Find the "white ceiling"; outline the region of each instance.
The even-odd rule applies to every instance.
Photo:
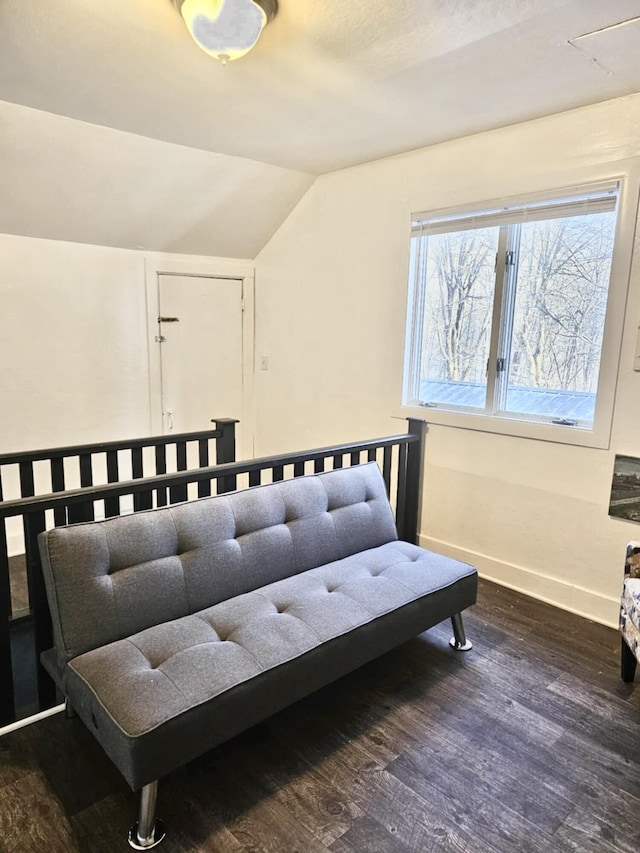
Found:
[[[245,247],[244,257],[266,239],[308,187],[314,175],[469,134],[640,91],[640,22],[611,26],[640,16],[640,0],[280,0],[278,13],[251,54],[224,67],[197,49],[170,0],[0,0],[0,100],[7,102],[0,111],[0,183],[20,194],[20,178],[47,195],[41,225],[35,226],[36,213],[22,200],[17,222],[0,220],[0,227],[15,233],[166,250],[204,252],[203,235],[220,226],[222,202],[209,196],[219,184],[228,204],[270,174],[254,217],[263,224]],[[89,204],[115,180],[121,158],[128,181],[142,195],[161,196],[169,207],[178,198],[193,205],[195,221],[183,224],[191,239],[171,228],[160,234],[151,223],[143,235],[139,220],[146,217],[148,205],[123,221],[117,234],[81,227]],[[58,185],[66,181],[72,197],[84,189],[73,230],[50,221]],[[213,153],[216,162],[174,152],[179,161],[191,160],[192,174],[167,180],[171,150],[149,140]],[[92,173],[99,153],[107,170],[98,183]],[[56,171],[59,175],[36,181],[30,169]],[[131,140],[132,133],[147,138],[148,150]],[[219,248],[240,251],[244,248],[223,239]],[[262,172],[250,160],[276,168]],[[28,146],[20,143],[23,132],[31,137]],[[155,155],[161,164],[149,175]]]
[[[640,15],[639,0],[320,0],[280,0],[278,13],[251,54],[225,68],[196,48],[170,0],[2,0],[0,7],[0,99],[182,145],[247,158],[316,174],[437,142],[634,92],[640,90],[640,27],[626,40],[624,27],[609,32],[608,68],[590,60],[599,38],[569,43],[578,36]]]

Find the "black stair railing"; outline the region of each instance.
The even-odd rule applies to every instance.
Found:
[[[95,503],[127,497],[134,497],[134,507],[143,508],[135,497],[145,495],[144,506],[156,507],[206,495],[231,491],[240,483],[242,488],[371,461],[379,463],[394,511],[398,535],[406,541],[416,542],[418,532],[425,423],[410,418],[408,433],[375,439],[223,464],[105,485],[84,487],[63,492],[0,503],[0,553],[2,549],[2,531],[9,518],[22,517],[24,526],[34,643],[32,652],[37,676],[37,708],[28,710],[43,710],[56,704],[55,686],[39,662],[39,654],[53,645],[52,632],[37,542],[38,533],[57,524],[57,517],[83,521],[95,518]],[[0,723],[15,719],[16,710],[12,691],[6,688],[12,685],[11,654],[6,649],[0,658]],[[0,608],[0,631],[9,618],[10,611],[4,598]],[[0,557],[0,581],[8,587],[6,568]]]
[[[0,501],[64,491],[78,487],[85,487],[167,473],[167,450],[174,449],[175,469],[179,471],[195,467],[207,467],[214,463],[212,445],[215,441],[215,464],[235,461],[235,418],[214,419],[215,429],[200,431],[44,449],[31,451],[0,454]],[[196,450],[198,461],[195,465],[189,458]],[[41,482],[45,487],[37,487]]]
[[[47,619],[42,614],[47,607],[38,554],[34,544],[41,529],[95,518],[95,506],[58,503],[49,513],[33,515],[28,510],[28,505],[40,495],[61,495],[79,488],[88,492],[103,485],[147,479],[193,468],[233,462],[235,458],[235,419],[219,418],[212,421],[216,428],[201,431],[0,454],[0,508],[23,502],[26,511],[0,515],[0,726],[14,718],[16,708],[13,669],[30,665],[37,671],[38,665],[26,645],[33,645],[33,653],[42,649],[50,639]],[[152,507],[151,492],[126,490],[108,495],[97,511],[107,517]],[[204,480],[198,484],[198,496],[210,495],[210,481]],[[187,500],[187,486],[175,486],[174,499]],[[158,490],[157,505],[166,504],[169,499],[166,491]],[[12,572],[15,583],[13,596],[11,586]]]

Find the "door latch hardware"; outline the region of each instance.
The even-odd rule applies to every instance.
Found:
[[[171,317],[159,316],[158,319],[158,323],[170,323],[179,322],[179,318],[177,317]]]
[[[159,335],[155,336],[155,342],[159,343],[163,343],[166,342],[166,337],[162,335]]]

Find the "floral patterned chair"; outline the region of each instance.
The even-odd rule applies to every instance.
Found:
[[[640,657],[640,541],[631,541],[627,547],[625,569],[625,575],[621,602],[620,621],[620,629],[622,636],[622,647],[621,672],[623,681],[631,683],[634,679],[637,661]]]

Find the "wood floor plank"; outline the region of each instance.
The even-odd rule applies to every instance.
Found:
[[[410,853],[410,848],[400,841],[379,824],[376,820],[370,817],[365,817],[360,820],[344,835],[333,843],[329,849],[334,853]]]
[[[619,696],[611,692],[611,685],[606,689],[587,684],[576,673],[563,672],[551,682],[548,688],[551,692],[561,696],[585,710],[589,716],[608,723],[615,723],[618,727],[622,722],[626,731],[640,735],[640,704],[636,705],[631,695],[626,697]]]
[[[330,780],[317,771],[313,765],[305,761],[300,751],[295,749],[295,738],[270,737],[266,726],[260,726],[264,734],[256,741],[246,738],[234,752],[233,759],[235,772],[234,785],[241,788],[248,795],[257,789],[263,797],[271,797],[290,814],[308,831],[325,846],[329,846],[334,840],[344,834],[363,813],[350,798],[336,788]]]
[[[22,728],[0,739],[0,788],[36,771],[42,771],[48,780],[56,797],[61,801],[66,813],[72,815],[108,793],[115,786],[122,785],[122,778],[90,733],[78,718],[68,719],[61,713],[32,726]]]
[[[474,839],[480,838],[493,849],[502,853],[537,853],[541,850],[553,850],[552,835],[526,819],[492,797],[488,791],[483,790],[482,779],[478,779],[476,787],[470,785],[449,768],[440,773],[437,788],[422,772],[425,762],[411,761],[410,756],[403,756],[390,766],[388,772],[402,781],[406,787],[417,793],[438,810],[447,825],[454,825]]]
[[[277,720],[270,721],[269,727],[278,742],[286,737],[290,743],[299,753],[302,760],[353,802],[357,802],[357,793],[360,788],[367,787],[371,775],[384,769],[387,762],[376,757],[370,750],[370,742],[364,738],[346,738],[336,727],[313,725],[314,736],[304,740],[302,734],[306,729],[305,725],[299,726],[301,720],[306,721],[306,716],[303,712],[294,719],[292,715],[284,715]]]
[[[482,797],[489,798],[519,816],[522,821],[533,824],[544,833],[552,836],[572,810],[574,803],[565,796],[564,792],[547,784],[547,775],[527,766],[511,751],[478,743],[469,737],[459,733],[454,739],[445,726],[438,726],[432,723],[429,727],[429,737],[423,737],[422,745],[417,749],[409,749],[395,762],[388,767],[390,772],[407,763],[427,781],[444,794],[454,796],[458,792],[482,790]],[[398,723],[407,725],[407,715]]]
[[[312,835],[286,807],[282,806],[273,795],[267,795],[257,799],[252,807],[237,814],[230,824],[229,829],[244,849],[253,853],[281,853],[285,850],[295,853],[324,853],[327,847]]]
[[[0,799],[0,837],[7,853],[26,853],[26,851],[42,851],[48,853],[82,853],[74,838],[71,826],[60,804],[50,790],[45,779],[41,773],[36,772],[22,777],[16,782],[2,788]]]
[[[430,850],[457,851],[461,853],[497,853],[496,849],[481,835],[468,831],[453,808],[449,810],[442,810],[443,798],[429,794],[426,798],[414,787],[387,770],[371,774],[367,787],[361,787],[356,794],[356,800],[362,809],[384,827],[387,832],[396,837],[412,851]]]
[[[128,831],[136,817],[136,805],[133,795],[129,793],[125,783],[117,793],[103,797],[96,802],[73,815],[71,821],[80,851],[89,850],[93,853],[112,853],[116,850],[124,850],[128,847],[126,839]],[[168,840],[167,853],[176,853],[180,848],[175,845],[175,838]]]
[[[640,848],[640,833],[636,821],[629,820],[627,808],[637,810],[640,806],[640,802],[626,800],[621,796],[614,811],[608,803],[605,807],[601,802],[583,804],[573,809],[557,832],[556,839],[566,839],[569,844],[577,842],[585,850],[607,853],[637,853]]]

